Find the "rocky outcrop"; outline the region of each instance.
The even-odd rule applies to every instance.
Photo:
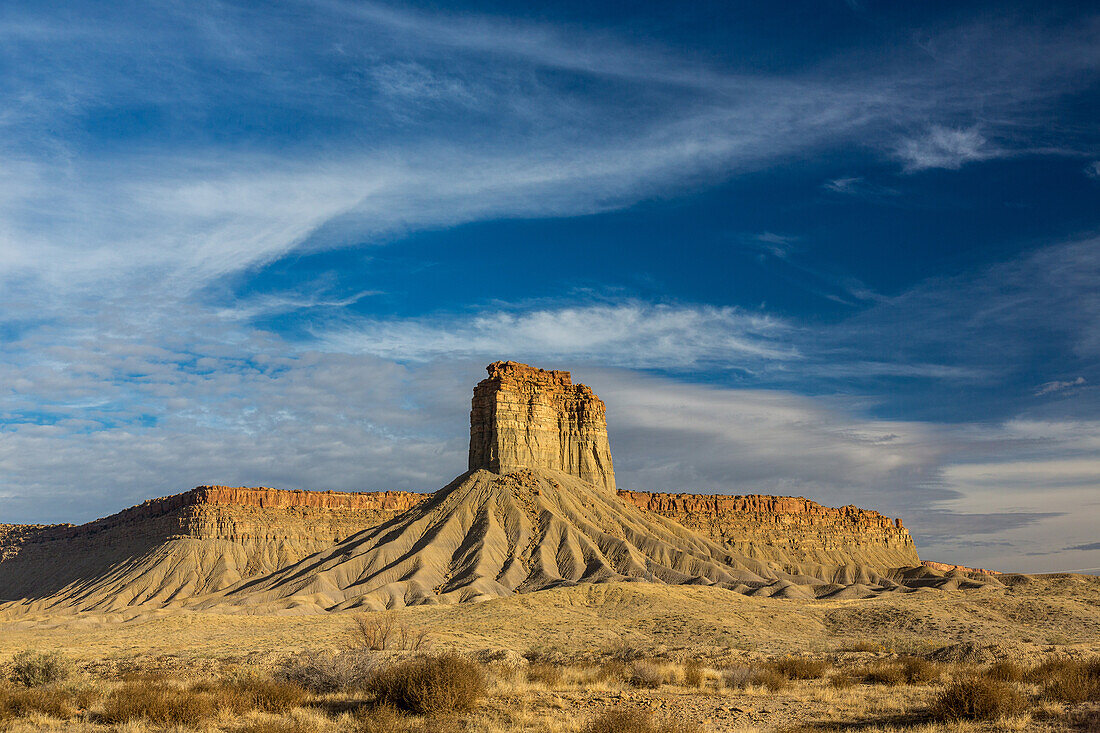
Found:
[[[916,566],[920,564],[912,538],[899,519],[891,519],[877,512],[850,506],[835,508],[825,507],[804,498],[751,495],[740,496],[688,494],[668,494],[628,491],[618,491],[620,498],[642,509],[671,519],[721,542],[750,557],[766,557],[788,565],[811,563],[826,565],[868,565],[879,569]]]
[[[569,372],[544,370],[505,360],[487,366],[488,378],[476,385],[472,402],[469,465],[471,471],[485,469],[499,474],[521,469],[547,469],[560,471],[614,492],[615,482],[607,432],[605,405],[586,385],[572,383]]]
[[[956,571],[966,573],[976,573],[986,575],[1002,575],[1002,571],[997,571],[979,568],[973,568],[960,565],[925,560],[921,562],[921,566],[937,571],[946,573]]]
[[[216,591],[248,578],[286,566],[364,530],[383,524],[426,498],[427,494],[404,492],[347,493],[216,486],[204,486],[176,495],[154,499],[85,525],[0,525],[0,600],[47,597],[79,586],[83,596],[109,598],[122,604]],[[153,560],[161,566],[171,566],[171,573],[143,572],[134,577],[118,569],[135,566],[138,559]],[[88,585],[102,588],[94,595],[88,590]]]

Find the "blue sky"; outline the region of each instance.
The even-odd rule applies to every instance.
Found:
[[[1100,205],[1100,15],[1085,4],[708,3],[396,4],[315,0],[311,2],[3,3],[0,27],[0,522],[86,521],[148,498],[210,482],[320,489],[436,489],[464,469],[469,392],[487,362],[505,357],[572,371],[607,400],[619,484],[648,490],[800,494],[831,505],[854,503],[905,518],[925,558],[1028,571],[1100,568]]]

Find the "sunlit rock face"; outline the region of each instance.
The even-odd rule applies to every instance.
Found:
[[[586,385],[572,383],[569,372],[544,370],[505,360],[487,366],[488,377],[475,387],[471,411],[470,470],[485,469],[499,474],[525,468],[558,470],[612,491],[616,488],[607,431],[605,405]]]

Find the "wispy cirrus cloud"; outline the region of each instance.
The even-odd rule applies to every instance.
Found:
[[[442,358],[489,358],[502,352],[533,361],[550,358],[597,359],[609,365],[673,369],[704,365],[750,371],[763,361],[799,360],[799,353],[786,338],[793,326],[777,319],[736,308],[689,305],[657,305],[640,302],[621,303],[507,310],[497,309],[468,314],[450,314],[404,319],[356,319],[314,334],[324,349],[344,353],[363,353],[400,360],[426,361]]]

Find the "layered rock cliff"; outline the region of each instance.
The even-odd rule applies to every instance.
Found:
[[[46,598],[57,594],[87,598],[98,608],[102,598],[123,605],[216,592],[250,577],[274,571],[328,547],[360,531],[380,525],[426,498],[426,494],[403,492],[341,493],[213,486],[203,486],[181,494],[154,499],[105,518],[82,525],[0,525],[0,600]]]
[[[572,383],[569,372],[544,370],[505,360],[487,366],[488,377],[475,387],[472,403],[469,460],[469,470],[485,469],[499,474],[521,469],[547,469],[560,471],[611,491],[616,488],[607,431],[605,405],[586,385]]]
[[[912,538],[899,519],[891,519],[876,512],[852,506],[835,508],[825,507],[803,498],[754,495],[743,496],[657,493],[618,491],[620,498],[642,509],[671,519],[724,543],[747,556],[774,559],[785,565],[811,563],[825,565],[867,565],[880,569],[916,566],[920,564]]]

